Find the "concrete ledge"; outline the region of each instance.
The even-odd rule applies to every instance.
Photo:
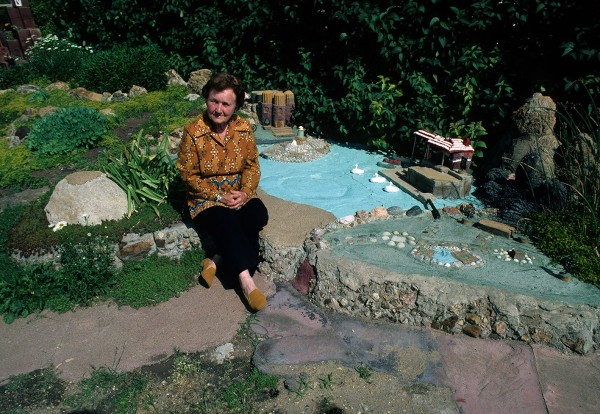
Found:
[[[315,286],[310,293],[311,301],[320,306],[346,315],[388,320],[407,325],[428,327],[451,333],[461,333],[474,337],[501,339],[514,339],[526,342],[543,344],[560,350],[584,354],[599,348],[599,338],[595,334],[600,328],[600,311],[596,307],[585,305],[571,305],[549,301],[545,301],[487,286],[476,286],[423,275],[395,273],[363,262],[342,258],[327,250],[317,252],[316,267],[317,277]]]

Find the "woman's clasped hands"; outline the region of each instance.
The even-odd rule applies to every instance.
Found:
[[[232,190],[227,193],[222,195],[220,202],[225,206],[232,209],[237,209],[241,207],[245,204],[248,199],[248,195],[242,191]]]

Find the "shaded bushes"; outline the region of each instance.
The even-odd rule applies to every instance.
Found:
[[[108,91],[113,92],[117,90],[128,91],[133,84],[145,87],[149,91],[165,89],[166,85],[166,79],[165,72],[169,69],[167,59],[158,46],[154,45],[145,45],[136,47],[118,46],[112,49],[99,52],[89,56],[77,77],[81,86],[93,91]]]
[[[38,41],[28,52],[28,59],[20,64],[5,70],[0,71],[0,89],[12,88],[25,83],[45,84],[60,81],[78,85],[97,92],[113,92],[118,90],[127,91],[134,85],[142,86],[151,91],[164,89],[166,85],[166,78],[165,73],[169,68],[168,58],[158,46],[150,44],[135,46],[118,46],[108,50],[94,51],[89,47],[83,47],[54,35],[50,35]]]

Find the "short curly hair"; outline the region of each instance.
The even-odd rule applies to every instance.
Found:
[[[210,78],[210,80],[206,83],[202,89],[202,96],[207,100],[210,92],[214,90],[215,91],[220,92],[226,89],[232,89],[236,97],[236,110],[244,105],[245,93],[242,81],[236,76],[226,73],[217,73]]]

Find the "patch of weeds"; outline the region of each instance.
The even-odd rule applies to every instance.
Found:
[[[253,400],[254,401],[265,395],[271,397],[277,393],[277,385],[279,380],[277,377],[260,373],[256,368],[253,368],[248,378],[244,380],[238,380],[231,382],[223,392],[222,400],[228,408],[228,412],[235,412],[246,413],[252,411]]]
[[[15,274],[3,274],[0,280],[0,313],[4,314],[5,323],[11,323],[16,317],[25,317],[35,311],[40,311],[52,305],[60,308],[52,310],[66,310],[77,304],[86,306],[99,296],[104,295],[113,283],[115,270],[111,265],[112,257],[109,245],[103,239],[94,239],[90,238],[81,243],[69,243],[59,246],[59,266],[57,267],[51,262],[27,266]]]
[[[325,389],[330,390],[333,388],[333,373],[329,372],[324,378],[319,378],[319,385],[321,389]]]
[[[49,367],[44,369],[34,371],[29,373],[11,377],[8,383],[0,388],[0,412],[7,413],[31,412],[32,409],[41,409],[51,406],[58,406],[61,402],[64,396],[66,388],[66,384],[58,378],[54,369]]]
[[[149,379],[140,373],[130,372],[118,372],[105,366],[93,371],[90,377],[82,381],[77,392],[65,400],[65,405],[78,410],[92,410],[96,412],[117,413],[135,413],[152,405],[152,401],[147,394]]]
[[[252,330],[251,325],[256,322],[256,314],[251,314],[240,326],[237,331],[238,335],[247,339],[251,342],[253,349],[257,346],[260,340],[257,334]]]
[[[174,357],[172,373],[171,372],[170,378],[174,384],[182,384],[190,379],[198,376],[202,371],[202,364],[198,359],[191,355],[182,353],[176,350]]]
[[[117,277],[116,285],[109,294],[120,305],[126,305],[136,308],[153,305],[167,300],[187,290],[196,282],[195,275],[197,273],[199,264],[204,257],[204,251],[197,249],[192,249],[185,252],[178,263],[165,257],[152,256],[140,261],[125,262],[124,266]]]
[[[310,387],[308,381],[307,376],[304,374],[300,374],[297,381],[293,381],[294,385],[294,386],[289,388],[291,392],[295,394],[297,398],[303,398]]]
[[[69,242],[61,245],[58,250],[60,257],[59,279],[56,286],[74,302],[87,306],[97,297],[105,295],[114,283],[115,270],[112,265],[112,255],[111,246],[104,237],[89,237],[78,243]]]
[[[355,370],[358,374],[360,378],[364,380],[368,383],[371,383],[371,378],[373,371],[373,369],[369,366],[362,363],[361,362],[361,366],[355,367]]]

